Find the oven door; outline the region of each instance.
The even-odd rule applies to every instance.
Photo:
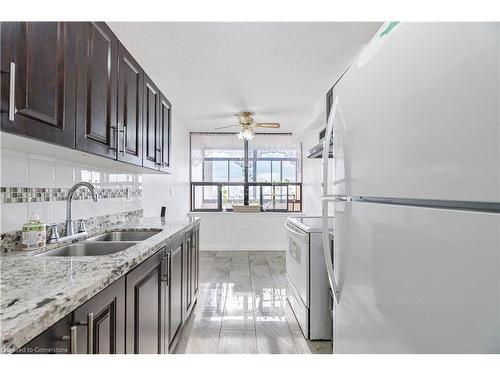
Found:
[[[309,234],[301,230],[289,222],[287,221],[285,224],[287,232],[287,237],[288,247],[286,255],[286,271],[289,282],[292,284],[296,292],[302,301],[303,305],[309,308],[309,249],[310,243]]]

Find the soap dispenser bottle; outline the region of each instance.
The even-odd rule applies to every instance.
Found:
[[[32,250],[44,247],[46,244],[46,225],[40,219],[38,213],[33,213],[28,223],[25,223],[22,227],[22,250]]]

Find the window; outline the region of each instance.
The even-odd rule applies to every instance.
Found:
[[[211,211],[232,210],[233,205],[260,205],[263,211],[285,211],[302,212],[301,144],[294,142],[291,134],[258,134],[250,141],[239,140],[233,133],[191,133],[191,211]]]

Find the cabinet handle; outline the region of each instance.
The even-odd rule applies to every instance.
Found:
[[[77,327],[76,325],[70,327],[70,335],[68,336],[63,336],[59,339],[62,341],[70,341],[70,354],[78,354],[77,351]]]
[[[94,328],[94,317],[93,313],[89,313],[87,316],[87,353],[89,354],[93,354],[93,350]]]
[[[168,287],[169,283],[168,267],[169,259],[169,254],[166,254],[163,259],[162,262],[162,272],[161,281],[166,282]]]
[[[123,126],[123,130],[121,131],[123,134],[123,141],[122,145],[123,147],[121,152],[124,154],[125,154],[126,146],[126,132],[127,128],[125,124]]]
[[[93,350],[94,326],[94,314],[90,312],[87,316],[87,320],[76,323],[76,325],[81,326],[86,326],[87,328],[87,354],[93,354]]]
[[[118,150],[118,126],[112,126],[109,128],[111,128],[114,134],[114,141],[115,147],[110,147],[111,150]],[[118,124],[119,126],[119,123]]]
[[[161,149],[155,148],[155,150],[156,158],[155,165],[161,166],[161,162],[160,161],[161,159]],[[158,157],[158,153],[160,156],[160,157]]]
[[[171,266],[172,258],[170,253],[169,252],[168,263],[168,277],[169,281],[168,282],[170,286],[171,280]]]
[[[15,63],[11,62],[10,63],[10,77],[9,98],[9,110],[8,115],[9,121],[13,122],[15,119],[15,91],[16,67]]]

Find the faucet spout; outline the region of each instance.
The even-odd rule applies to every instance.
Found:
[[[95,187],[91,184],[87,182],[78,182],[69,190],[67,198],[66,219],[66,231],[65,236],[74,236],[74,227],[72,217],[72,203],[73,197],[76,191],[80,188],[87,188],[91,192],[93,201],[95,202],[99,201]]]

